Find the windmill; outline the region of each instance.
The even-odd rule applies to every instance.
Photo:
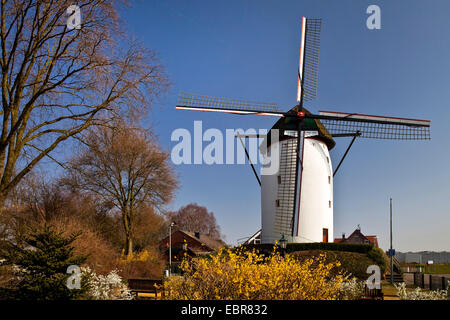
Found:
[[[304,108],[304,103],[316,98],[317,90],[319,51],[320,45],[321,19],[308,19],[303,17],[301,21],[301,36],[298,75],[297,104],[288,111],[281,111],[277,105],[272,103],[263,103],[182,93],[179,95],[176,108],[183,110],[218,112],[242,115],[270,116],[279,118],[265,138],[266,148],[262,151],[267,155],[274,152],[279,155],[279,165],[276,173],[264,175],[259,179],[252,163],[252,168],[261,186],[261,214],[262,220],[261,243],[274,243],[282,238],[292,242],[333,242],[333,178],[356,138],[407,140],[430,140],[430,121],[425,120],[325,111],[311,112]],[[353,137],[337,167],[333,173],[329,152],[335,145],[334,137]],[[277,139],[270,140],[275,131]]]

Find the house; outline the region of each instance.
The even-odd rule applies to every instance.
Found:
[[[334,239],[334,243],[345,243],[364,244],[370,244],[377,248],[378,248],[378,243],[377,236],[375,235],[369,235],[365,236],[361,231],[361,230],[358,224],[358,227],[350,236],[346,238],[344,233],[341,238],[336,238]]]
[[[261,234],[262,230],[261,229],[259,230],[245,241],[243,244],[243,245],[254,244],[261,244]]]
[[[219,239],[214,239],[198,232],[191,232],[180,230],[172,231],[171,238],[171,260],[172,264],[176,265],[180,263],[186,255],[190,257],[194,257],[209,254],[218,250],[222,247],[226,246],[225,242]],[[159,248],[166,260],[169,261],[169,235],[160,241]]]

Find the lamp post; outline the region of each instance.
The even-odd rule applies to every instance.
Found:
[[[282,249],[286,249],[287,241],[287,240],[284,235],[283,233],[281,240],[280,238],[279,242]]]
[[[282,234],[282,238],[279,241],[280,245],[282,249],[282,256],[284,257],[287,244],[287,240],[284,235],[285,234]]]
[[[184,251],[187,251],[187,248],[188,244],[186,240],[187,239],[183,239],[183,242],[182,247]]]
[[[173,221],[169,226],[169,277],[171,274],[171,264],[172,266],[171,259],[171,250],[172,246],[171,241],[171,232],[172,234],[171,230],[174,225],[176,225],[175,221],[174,223]]]
[[[392,234],[392,198],[390,198],[390,281],[392,285],[394,283],[393,266],[393,253]]]

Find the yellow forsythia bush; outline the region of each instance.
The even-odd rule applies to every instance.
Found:
[[[332,275],[332,269],[339,266],[339,263],[333,263],[325,264],[325,256],[323,255],[300,262],[290,255],[283,256],[274,249],[271,255],[266,257],[253,251],[222,249],[216,254],[207,258],[186,259],[182,264],[183,276],[171,276],[164,284],[167,299],[210,300],[230,299],[235,300],[326,300],[337,299],[340,293],[339,289],[344,277],[340,273]]]
[[[158,278],[161,276],[163,268],[163,263],[161,258],[156,250],[149,248],[149,250],[144,250],[140,252],[134,253],[127,256],[123,254],[121,256],[117,263],[117,267],[120,271],[120,276],[126,279],[135,278]]]

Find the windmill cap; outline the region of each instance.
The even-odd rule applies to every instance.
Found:
[[[279,129],[279,141],[286,138],[292,138],[292,136],[285,135],[285,131],[297,131],[299,122],[302,117],[297,116],[303,113],[304,117],[312,113],[308,111],[308,110],[297,105],[287,112],[293,115],[280,118],[269,131],[265,139],[267,139],[267,147],[269,147],[271,143],[270,134],[273,129]],[[304,130],[311,131],[318,131],[318,138],[324,142],[327,146],[329,150],[333,149],[336,143],[329,132],[321,122],[320,120],[316,119],[307,118],[303,119],[304,123]],[[265,146],[264,142],[261,146]],[[265,150],[261,150],[262,152]]]

